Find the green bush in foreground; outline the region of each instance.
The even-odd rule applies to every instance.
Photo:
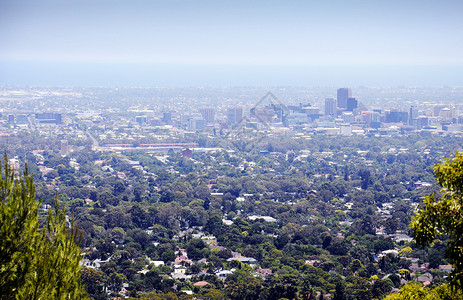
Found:
[[[70,227],[66,220],[65,211],[56,199],[55,209],[49,211],[45,226],[39,229],[38,210],[40,203],[35,200],[35,186],[27,168],[21,178],[15,179],[14,171],[8,166],[8,160],[5,154],[3,171],[0,164],[0,199],[0,299],[87,299],[85,289],[80,280],[80,267],[81,253],[76,241],[80,235],[78,229],[73,220]]]
[[[446,247],[445,256],[452,264],[454,268],[450,275],[450,283],[452,288],[463,289],[463,186],[463,155],[457,152],[452,160],[446,159],[442,162],[434,166],[436,180],[442,189],[439,195],[434,194],[427,196],[419,206],[410,226],[412,228],[415,241],[420,246],[433,245],[431,244],[445,236],[449,239]]]

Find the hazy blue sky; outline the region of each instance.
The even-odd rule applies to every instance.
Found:
[[[125,0],[74,0],[0,0],[0,84],[117,85],[206,85],[388,85],[393,84],[416,85],[463,85],[463,1],[395,1],[370,0],[366,1],[249,1]]]

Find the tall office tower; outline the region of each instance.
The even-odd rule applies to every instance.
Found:
[[[336,115],[336,100],[332,98],[326,98],[325,101],[325,115]]]
[[[371,127],[372,120],[372,116],[374,112],[370,111],[362,111],[361,115],[363,120],[368,125],[366,126]]]
[[[371,127],[374,128],[380,128],[381,126],[381,114],[377,111],[373,111],[371,115]]]
[[[416,120],[417,129],[419,130],[423,128],[424,127],[429,126],[429,121],[428,117],[422,116],[420,118],[419,116]]]
[[[243,117],[243,108],[241,107],[236,107],[234,108],[229,108],[227,112],[227,120],[229,125],[231,125],[236,124],[242,121]]]
[[[346,107],[347,111],[352,111],[357,108],[358,108],[358,100],[357,102],[356,98],[350,98],[350,96],[347,100],[347,103]]]
[[[411,106],[410,108],[409,117],[409,123],[410,125],[414,125],[416,122],[417,117],[418,119],[418,110],[415,106]]]
[[[214,123],[215,119],[215,109],[211,108],[202,108],[199,110],[204,120],[206,120],[206,123],[211,124],[209,123]]]
[[[172,113],[170,112],[165,112],[164,111],[162,120],[165,124],[170,125],[172,124]]]
[[[337,90],[337,106],[338,108],[347,109],[347,100],[352,97],[352,94],[351,89],[347,88],[341,88]]]

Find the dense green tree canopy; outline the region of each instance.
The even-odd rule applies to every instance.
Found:
[[[63,156],[44,144],[22,145],[11,154],[21,160],[28,159],[34,172],[38,198],[52,206],[58,188],[61,201],[75,216],[84,232],[80,245],[89,268],[80,271],[90,297],[97,299],[126,296],[141,299],[207,299],[211,296],[219,299],[234,298],[263,299],[294,298],[313,299],[328,294],[356,299],[370,299],[381,296],[426,272],[433,275],[432,286],[446,282],[447,272],[438,270],[437,266],[452,263],[444,257],[447,238],[421,249],[408,240],[410,219],[416,204],[425,196],[440,188],[435,186],[431,166],[461,144],[462,137],[436,136],[426,138],[415,136],[357,136],[328,139],[324,136],[312,135],[308,140],[295,137],[276,137],[258,147],[271,147],[273,151],[228,152],[194,153],[193,158],[185,158],[171,150],[166,155],[133,151],[115,153],[78,149]],[[241,256],[245,260],[256,259],[244,276],[225,274],[238,268],[237,260],[226,261]],[[219,146],[220,135],[205,136],[208,146]],[[419,273],[413,271],[411,259],[421,268],[426,268]],[[43,210],[38,208],[41,224],[45,222]],[[208,281],[207,285],[200,287],[193,285],[199,281]],[[399,255],[380,253],[386,250],[398,251]],[[129,126],[128,130],[143,134],[149,134]],[[100,129],[92,129],[97,137]],[[39,153],[33,149],[49,149]]]

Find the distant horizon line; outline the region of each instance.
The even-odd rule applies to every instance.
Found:
[[[161,64],[123,63],[59,63],[37,62],[4,62],[0,61],[0,85],[11,86],[44,86],[77,87],[336,87],[340,86],[361,87],[457,87],[463,86],[463,65],[359,65],[355,66],[291,65],[247,65],[225,64],[173,64],[165,63]]]
[[[433,86],[429,85],[417,86],[397,85],[369,86],[365,85],[353,86],[328,85],[324,86],[320,85],[314,86],[286,85],[271,85],[267,86],[261,85],[210,85],[212,86],[204,85],[187,85],[169,86],[165,85],[161,86],[133,85],[103,85],[99,86],[95,85],[65,85],[33,84],[6,84],[0,83],[0,88],[83,88],[87,89],[98,88],[111,88],[134,89],[172,89],[193,88],[198,89],[202,88],[213,89],[227,89],[250,88],[266,89],[273,88],[289,88],[320,89],[327,89],[331,88],[336,89],[342,88],[359,89],[386,89],[391,88],[398,89],[431,88],[436,89],[438,88],[455,89],[463,88],[463,85],[435,85]]]

